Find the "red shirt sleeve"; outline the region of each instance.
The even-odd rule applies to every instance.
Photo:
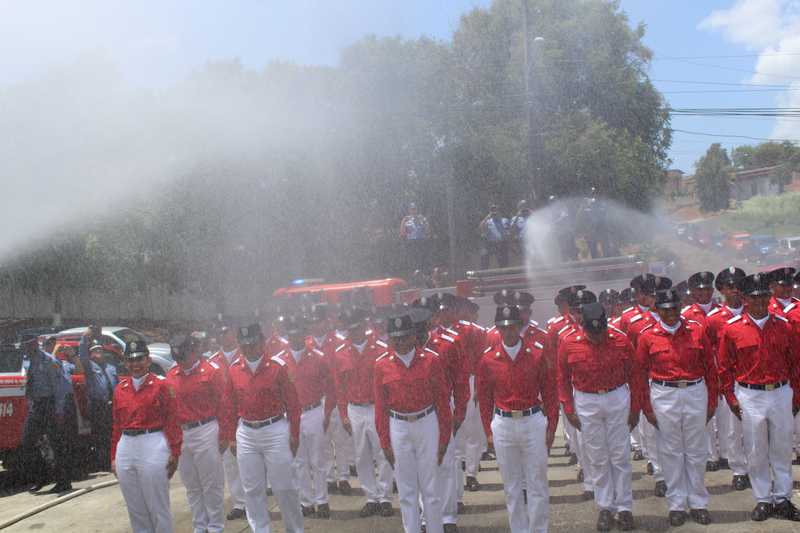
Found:
[[[163,406],[164,418],[164,430],[165,436],[170,447],[170,452],[173,457],[180,457],[182,442],[182,430],[178,422],[176,394],[171,384],[164,382],[161,385],[161,405]]]
[[[733,408],[738,407],[738,401],[735,396],[734,391],[734,386],[736,367],[736,350],[728,336],[726,328],[724,328],[719,337],[719,351],[718,355],[720,392],[724,395],[730,407]]]
[[[703,334],[701,340],[704,369],[705,369],[704,378],[705,379],[708,393],[708,413],[714,413],[717,407],[719,392],[719,374],[716,363],[711,334],[708,332],[708,328],[704,328]]]
[[[548,421],[548,432],[555,432],[558,423],[559,407],[558,396],[557,373],[553,358],[548,349],[546,349],[543,354],[540,362],[539,375],[538,379],[543,408],[543,412]]]
[[[284,401],[288,420],[290,428],[290,436],[293,441],[299,441],[300,433],[300,425],[301,409],[296,388],[294,384],[289,378],[288,370],[286,366],[281,365],[277,378],[278,386],[280,387]]]
[[[386,398],[386,392],[382,382],[382,365],[376,362],[374,373],[374,388],[375,410],[375,417],[376,431],[378,434],[382,449],[390,449],[391,445],[389,431],[389,416]]]
[[[434,397],[434,403],[437,415],[439,430],[439,445],[446,447],[449,442],[452,431],[452,417],[450,407],[449,388],[445,376],[443,367],[438,358],[434,358],[429,360],[431,361],[431,374],[430,379]]]
[[[558,366],[557,367],[557,375],[558,397],[560,402],[563,406],[565,414],[575,414],[573,394],[573,389],[571,375],[571,369],[568,362],[566,347],[567,343],[557,343],[558,348],[557,355]]]
[[[639,404],[644,412],[648,414],[652,414],[653,410],[650,399],[649,389],[650,359],[649,355],[650,345],[647,336],[641,337],[635,352],[630,383],[631,391],[631,398],[635,395],[639,396]]]

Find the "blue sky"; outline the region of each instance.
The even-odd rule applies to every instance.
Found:
[[[447,40],[457,26],[460,15],[474,6],[486,5],[489,0],[225,0],[166,1],[90,0],[75,2],[0,0],[0,49],[16,51],[0,58],[0,85],[39,75],[54,65],[67,63],[85,50],[104,50],[136,84],[159,87],[174,81],[208,60],[237,57],[247,66],[258,69],[274,59],[310,64],[335,64],[340,50],[368,33],[414,37],[424,34]],[[642,20],[647,25],[646,44],[656,53],[650,73],[673,107],[771,107],[799,103],[795,94],[800,94],[800,28],[791,0],[622,0],[622,6],[634,24]],[[789,122],[778,124],[770,118],[711,118],[675,117],[673,127],[680,130],[726,135],[800,138],[800,128]],[[714,137],[676,132],[672,153],[673,166],[691,172],[693,164],[711,142],[721,142],[726,148],[754,141],[729,137]],[[764,83],[782,87],[754,87],[719,84]],[[760,91],[756,92],[685,92],[687,91]],[[757,69],[770,75],[753,76]],[[790,83],[793,91],[781,92]]]

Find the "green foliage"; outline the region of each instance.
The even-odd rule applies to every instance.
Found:
[[[695,175],[698,197],[702,211],[717,211],[729,208],[731,163],[726,150],[717,142],[710,146],[705,155],[700,158],[696,164],[696,171]]]
[[[758,196],[743,202],[741,208],[731,213],[728,219],[724,224],[727,229],[753,231],[769,230],[771,233],[777,229],[785,229],[794,236],[800,232],[800,193],[787,193],[777,196]]]

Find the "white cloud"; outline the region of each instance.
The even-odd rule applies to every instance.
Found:
[[[714,31],[721,31],[727,39],[757,52],[759,56],[754,67],[754,75],[747,81],[762,84],[788,84],[790,90],[777,96],[775,103],[776,107],[800,107],[800,3],[796,0],[737,0],[731,8],[714,11],[700,23],[699,28]],[[800,123],[791,119],[785,120],[777,119],[771,135],[774,138],[800,139]]]

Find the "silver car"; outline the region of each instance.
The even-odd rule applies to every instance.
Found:
[[[173,359],[170,345],[166,343],[152,342],[144,335],[132,329],[126,327],[112,326],[104,326],[102,329],[102,335],[106,337],[118,345],[123,353],[128,343],[135,340],[144,342],[147,344],[152,362],[151,371],[160,375],[165,375],[168,370],[176,364]],[[86,331],[87,327],[81,327],[77,328],[72,328],[59,332],[59,336],[66,335],[81,335]]]

